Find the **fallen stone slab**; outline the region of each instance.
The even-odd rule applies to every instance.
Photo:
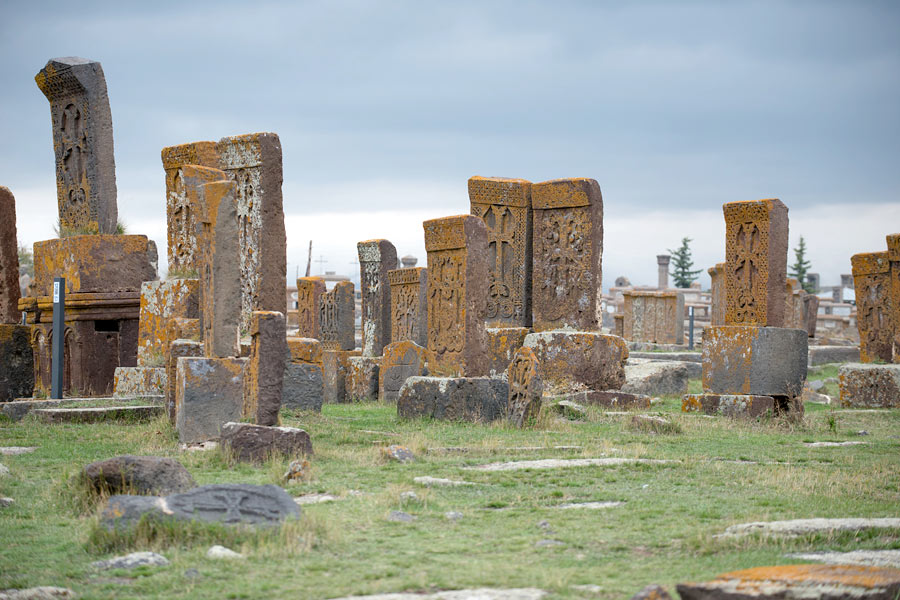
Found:
[[[115,557],[111,559],[94,562],[90,565],[97,569],[103,570],[118,569],[132,569],[143,566],[167,566],[171,563],[163,556],[153,552],[136,552],[123,556]]]
[[[618,466],[632,464],[667,464],[673,462],[668,460],[628,458],[583,458],[579,459],[550,459],[523,461],[500,462],[467,467],[463,467],[464,470],[487,471],[509,471],[531,469],[551,469],[593,466]]]
[[[526,446],[504,447],[459,447],[461,446],[428,448],[426,453],[489,453],[494,454],[510,452],[521,452],[558,451],[579,451],[583,449],[583,446],[569,445],[560,445],[556,446]],[[631,413],[622,413],[626,415]]]
[[[624,504],[624,502],[616,501],[607,501],[605,502],[591,502],[571,503],[567,503],[555,506],[553,508],[562,510],[581,509],[585,509],[594,510],[610,508],[620,506]]]
[[[678,360],[671,358],[657,358],[657,356],[666,356],[662,353],[639,353],[643,356],[635,356],[635,353],[631,353],[625,367],[632,365],[632,366],[649,363],[659,363],[681,365],[687,370],[689,379],[699,379],[702,375],[702,364],[700,361],[700,354],[697,352],[697,360]]]
[[[900,568],[900,550],[892,549],[888,550],[857,550],[846,552],[812,552],[788,554],[789,558],[828,564],[849,565],[860,565],[882,567]]]
[[[381,455],[384,459],[401,463],[407,463],[414,462],[416,459],[411,450],[404,446],[395,444],[381,449]]]
[[[687,394],[682,397],[682,411],[687,413],[692,412],[699,412],[711,416],[721,416],[735,418],[757,418],[775,414],[776,408],[776,400],[771,396],[746,395],[702,394]]]
[[[686,392],[690,374],[686,365],[681,363],[661,361],[633,361],[625,365],[625,374],[626,382],[621,388],[622,392],[654,396],[675,394],[680,395]]]
[[[629,393],[621,391],[605,391],[589,390],[587,391],[576,392],[555,396],[563,400],[572,402],[582,405],[589,405],[617,409],[650,409],[651,401],[650,395]]]
[[[699,364],[702,362],[702,353],[699,351],[693,352],[689,351],[683,352],[674,351],[670,352],[666,351],[657,352],[636,350],[629,352],[629,360],[634,359],[647,359],[657,361],[691,362]]]
[[[676,588],[682,600],[742,600],[757,599],[761,600],[810,599],[835,600],[857,600],[861,598],[868,600],[894,600],[900,592],[900,570],[876,567],[845,565],[788,565],[790,566],[761,567],[726,573],[709,582],[678,584]]]
[[[185,493],[175,494],[163,497],[122,495],[111,496],[100,516],[101,524],[109,530],[126,528],[136,524],[143,517],[163,520],[217,522],[229,525],[238,525],[242,524],[267,526],[276,525],[288,518],[298,518],[301,510],[286,491],[276,485],[226,484],[215,484],[198,487]]]
[[[430,594],[408,593],[393,593],[364,596],[355,596],[338,598],[332,600],[539,600],[548,594],[544,590],[532,588],[517,588],[509,589],[479,588],[477,589],[451,590]]]
[[[315,493],[313,494],[308,494],[300,496],[294,498],[294,502],[298,505],[303,506],[301,505],[317,504],[331,502],[341,499],[331,494],[323,493]]]
[[[238,461],[260,463],[273,456],[279,455],[288,456],[305,455],[309,456],[314,453],[309,434],[302,429],[287,427],[264,426],[245,423],[228,422],[221,426],[221,443]]]
[[[430,418],[438,420],[463,421],[484,423],[496,420],[505,415],[509,389],[506,381],[485,377],[436,377],[414,376],[406,379],[399,392],[397,403],[398,416],[403,419],[420,418]]]
[[[141,396],[137,397],[103,397],[81,398],[66,398],[59,400],[46,400],[20,399],[10,402],[0,403],[0,412],[13,421],[18,421],[35,409],[65,408],[84,403],[96,404],[107,402],[112,406],[120,404],[124,401],[139,401],[145,405],[164,404],[164,396]]]
[[[60,408],[36,409],[32,411],[39,421],[49,424],[85,424],[112,421],[121,422],[135,422],[151,420],[165,414],[165,407],[161,405],[127,406],[121,406],[86,408]]]
[[[74,591],[67,588],[56,587],[52,586],[41,586],[25,589],[12,589],[0,590],[0,600],[45,600],[68,599],[73,599],[77,597]]]
[[[418,484],[428,487],[448,487],[469,486],[476,485],[471,482],[453,480],[428,476],[421,476],[419,477],[415,477],[413,481]]]
[[[859,362],[860,358],[859,350],[859,346],[809,346],[808,351],[808,365],[813,366],[836,363]]]
[[[871,529],[900,529],[900,518],[811,518],[809,519],[800,519],[739,524],[730,526],[721,534],[713,537],[737,537],[760,533],[767,535],[794,537],[806,534],[826,532],[853,531],[859,531]]]
[[[819,442],[805,442],[804,445],[808,447],[840,447],[862,445],[867,445],[869,442],[857,441],[847,441],[837,442],[821,441]]]
[[[34,452],[36,449],[36,447],[25,447],[11,446],[9,447],[0,447],[0,455],[9,456],[14,456]]]
[[[183,465],[174,459],[162,457],[125,455],[91,463],[82,469],[82,481],[95,493],[121,494],[126,493],[141,495],[166,495],[190,490],[196,486],[196,482]]]
[[[401,511],[391,511],[388,516],[387,521],[398,522],[410,523],[416,520],[416,517],[405,512]]]
[[[850,363],[842,365],[839,369],[839,379],[840,399],[842,407],[891,408],[900,406],[900,364],[874,364]]]

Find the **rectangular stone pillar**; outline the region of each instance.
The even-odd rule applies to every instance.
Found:
[[[364,357],[382,356],[383,348],[391,342],[391,287],[388,281],[388,272],[397,268],[397,254],[394,245],[387,240],[378,239],[359,242],[357,246],[360,266],[362,326],[362,352]]]
[[[563,328],[584,331],[599,331],[602,307],[601,268],[603,245],[603,205],[600,187],[594,179],[579,178],[555,180],[534,184],[532,188],[532,204],[534,211],[534,240],[532,304],[534,331],[544,331]]]
[[[718,263],[707,271],[711,279],[711,308],[710,312],[711,320],[711,326],[720,326],[725,324],[726,295],[725,286],[725,273],[726,263]]]
[[[18,304],[20,296],[18,250],[16,224],[15,198],[8,188],[0,186],[0,324],[18,324],[21,320],[21,314],[18,308]]]
[[[487,229],[483,220],[471,215],[460,215],[423,222],[428,269],[427,307],[428,329],[428,348],[434,355],[433,373],[440,376],[462,375],[468,377],[486,374],[489,362],[486,331],[484,320],[487,296],[485,286],[489,271],[487,246],[488,242]]]
[[[532,183],[526,180],[475,176],[467,180],[471,214],[482,218],[487,226],[488,238],[489,283],[486,313],[487,327],[529,327],[531,322],[532,248],[532,233],[533,219],[531,193]]]
[[[326,285],[322,277],[303,277],[297,279],[298,327],[298,337],[319,339],[320,335],[319,320],[318,315],[322,297],[326,290]]]
[[[892,302],[891,297],[891,267],[889,252],[859,253],[851,257],[852,271],[855,289],[857,312],[857,323],[860,339],[860,358],[862,363],[870,363],[880,360],[888,363],[892,361],[893,355]]]
[[[891,265],[890,281],[891,283],[891,297],[893,340],[893,362],[900,365],[900,233],[896,234],[891,234],[886,236],[888,251],[888,255]]]
[[[669,267],[671,256],[669,255],[657,255],[658,269],[658,287],[660,290],[664,290],[668,289]]]
[[[288,354],[285,368],[282,403],[285,408],[308,410],[319,412],[323,404],[324,394],[323,352],[320,340],[308,338],[287,338]]]
[[[105,78],[100,63],[77,57],[52,58],[35,77],[37,85],[50,102],[53,140],[56,168],[57,195],[60,229],[77,233],[117,233],[117,201],[112,122]]]
[[[776,327],[784,327],[784,322],[788,235],[788,209],[779,199],[766,199],[757,201],[742,201],[726,203],[723,207],[726,224],[726,267],[725,272],[726,304],[725,319],[726,325],[754,325]]]
[[[168,345],[165,368],[166,372],[166,379],[165,398],[166,408],[170,423],[174,426],[176,424],[177,408],[176,398],[177,368],[179,358],[194,357],[202,357],[203,353],[202,343],[196,341],[185,339],[175,339]]]
[[[355,288],[353,283],[348,281],[339,281],[333,289],[322,294],[319,306],[319,320],[320,339],[325,350],[353,350],[355,346]]]
[[[684,295],[678,292],[625,291],[623,295],[624,299],[624,338],[629,341],[662,344],[684,344]]]
[[[246,135],[224,138],[218,142],[219,167],[236,183],[236,198],[240,237],[240,267],[242,292],[241,327],[248,330],[252,311],[283,311],[286,276],[286,244],[282,192],[282,151],[279,137],[273,133],[255,133]]]
[[[391,289],[391,337],[392,343],[407,340],[411,341],[422,347],[427,346],[428,333],[427,328],[427,296],[428,273],[426,268],[415,267],[389,271],[388,276]]]
[[[280,407],[282,402],[285,370],[285,358],[288,353],[284,314],[273,311],[253,311],[252,316],[250,333],[252,337],[250,357],[244,377],[244,384],[242,418],[258,425],[273,426],[278,424]]]
[[[201,269],[201,300],[204,352],[207,357],[235,357],[240,355],[241,282],[240,277],[240,252],[235,185],[232,181],[221,181],[203,185],[203,208],[201,246],[202,250]]]

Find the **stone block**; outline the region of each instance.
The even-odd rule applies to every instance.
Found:
[[[202,329],[199,318],[188,318],[174,317],[169,320],[166,337],[169,342],[179,339],[184,339],[198,341],[202,340]]]
[[[319,337],[325,350],[353,350],[355,346],[355,299],[354,284],[349,281],[341,281],[336,283],[332,290],[324,292],[321,297],[318,316]]]
[[[900,407],[900,364],[872,364],[852,363],[842,365],[839,369],[839,384],[841,405],[845,407],[866,407],[875,408]]]
[[[590,391],[576,392],[554,396],[564,401],[568,401],[580,405],[591,405],[618,410],[649,409],[651,405],[650,396],[639,394],[628,393],[620,391],[608,391],[588,390]]]
[[[391,342],[391,286],[388,280],[388,273],[398,267],[396,248],[392,243],[383,239],[361,241],[357,245],[360,268],[362,348],[363,357],[381,357],[384,347]]]
[[[701,412],[708,415],[717,415],[729,417],[741,417],[755,418],[769,415],[774,416],[776,412],[776,401],[772,396],[748,395],[700,394],[690,394],[683,397],[682,412]]]
[[[60,226],[65,230],[76,230],[85,233],[115,234],[117,225],[117,201],[112,122],[104,73],[100,63],[77,57],[51,58],[35,77],[36,84],[50,103],[54,151],[56,166],[57,196]]]
[[[349,358],[349,369],[347,377],[347,400],[352,401],[373,401],[378,399],[380,366],[382,362],[382,357],[357,356]]]
[[[624,303],[624,319],[623,324],[624,338],[629,341],[662,344],[684,344],[684,295],[678,292],[627,291],[623,293]]]
[[[766,199],[755,201],[743,201],[726,203],[723,208],[726,225],[726,251],[725,284],[726,298],[725,325],[755,325],[773,327],[784,327],[784,318],[788,239],[788,209],[779,199]]]
[[[327,350],[323,353],[324,403],[340,403],[347,402],[347,379],[350,367],[349,358],[356,356],[360,356],[362,352],[354,350],[349,351],[341,350]]]
[[[857,310],[856,321],[860,339],[860,358],[862,363],[869,363],[877,361],[891,362],[893,355],[893,311],[891,293],[891,264],[888,251],[852,255],[851,260]]]
[[[533,227],[533,273],[532,296],[533,328],[536,332],[560,329],[571,329],[585,331],[599,331],[601,317],[602,281],[601,269],[603,245],[603,204],[600,187],[594,179],[578,178],[548,181],[532,185]]]
[[[30,326],[18,325],[0,324],[0,402],[12,401],[18,398],[31,397],[35,386],[35,374],[33,350],[31,344],[31,330]]]
[[[488,234],[488,261],[489,267],[488,294],[485,317],[489,327],[531,327],[532,252],[533,218],[531,196],[531,182],[519,179],[474,176],[467,181],[471,214],[484,220]]]
[[[77,408],[59,408],[33,409],[32,413],[40,422],[50,424],[83,424],[115,421],[125,423],[133,423],[153,420],[164,414],[164,407],[157,405],[143,405],[139,406],[116,406]]]
[[[524,346],[531,348],[539,361],[542,377],[548,390],[562,392],[579,391],[584,389],[599,390],[620,389],[625,382],[625,371],[624,366],[628,356],[628,351],[622,337],[590,332],[558,331],[544,331],[526,335]]]
[[[117,367],[115,371],[114,396],[119,397],[152,396],[165,396],[167,384],[165,367]]]
[[[274,311],[253,311],[250,325],[251,351],[244,378],[244,395],[242,413],[242,418],[258,425],[272,426],[278,424],[278,417],[283,395],[283,382],[285,367],[284,357],[288,355],[285,333],[285,319],[282,313]]]
[[[487,328],[488,352],[490,363],[488,374],[493,377],[500,376],[505,372],[515,355],[517,350],[523,346],[525,338],[531,331],[528,327],[504,327],[502,328]]]
[[[404,340],[399,342],[395,342],[385,347],[379,371],[379,398],[385,402],[397,402],[401,387],[409,377],[425,375],[429,351],[409,340]]]
[[[291,362],[316,364],[321,366],[323,362],[323,349],[320,341],[312,338],[292,337],[287,337],[287,346]]]
[[[166,370],[165,379],[166,383],[165,392],[165,402],[167,414],[170,422],[174,427],[176,421],[176,407],[177,367],[179,358],[194,357],[201,357],[203,353],[202,344],[196,341],[181,339],[176,339],[170,343],[166,355]]]
[[[313,455],[313,449],[309,435],[306,431],[297,428],[264,426],[244,423],[229,422],[223,425],[221,431],[221,441],[224,446],[238,461],[260,463],[274,456],[294,457],[300,455]]]
[[[859,362],[860,358],[859,348],[856,346],[809,346],[808,355],[808,362],[809,366],[813,366],[834,363]]]
[[[893,333],[893,362],[900,365],[900,233],[886,235],[886,240],[888,251],[888,257],[891,263],[890,284],[890,293],[892,313],[891,318]]]
[[[428,259],[428,286],[427,291],[428,341],[427,347],[433,354],[433,372],[443,375],[477,376],[486,374],[488,369],[487,340],[484,321],[487,296],[483,289],[489,273],[487,254],[488,236],[484,221],[471,214],[424,221],[425,243]]]
[[[163,355],[168,345],[174,338],[169,338],[170,333],[169,324],[172,318],[199,319],[199,279],[172,279],[164,281],[147,281],[141,285],[140,316],[138,335],[138,364],[143,365],[156,360]]]
[[[17,240],[15,199],[12,193],[8,188],[0,186],[0,324],[18,324],[21,320],[21,316],[18,306],[20,296],[18,250]]]
[[[622,313],[618,313],[613,315],[613,334],[619,337],[624,338],[624,321],[625,315]]]
[[[485,423],[499,419],[505,416],[508,397],[508,384],[502,380],[485,377],[466,378],[458,377],[451,378],[437,377],[412,377],[407,379],[401,388],[397,404],[399,417],[407,419],[414,418],[429,418],[438,420],[463,421]]]
[[[181,463],[171,458],[152,456],[142,456],[124,455],[91,463],[82,468],[82,479],[89,489],[97,493],[115,494],[130,493],[141,495],[167,494],[187,491],[197,486],[194,479]]]
[[[282,402],[282,408],[308,410],[320,412],[324,399],[324,387],[323,368],[321,363],[288,362],[285,366]]]
[[[706,270],[711,278],[711,303],[710,314],[711,326],[720,326],[725,325],[726,295],[725,282],[725,277],[726,263],[718,263]]]
[[[326,290],[324,279],[317,277],[305,277],[297,279],[298,329],[297,337],[318,339],[320,335],[319,318],[319,307],[322,301],[322,296]]]
[[[704,331],[703,358],[703,390],[713,394],[763,395],[797,397],[801,394],[807,371],[808,351],[808,338],[805,330],[770,327],[754,327],[725,326],[708,328]]]
[[[427,295],[428,273],[427,268],[413,267],[393,270],[388,272],[388,278],[391,289],[391,342],[409,340],[423,347],[427,346],[428,332],[427,307]]]
[[[93,293],[136,292],[140,290],[143,282],[157,279],[155,244],[143,235],[76,235],[67,237],[34,242],[33,253],[35,275],[33,286],[36,295],[52,296],[53,278],[65,277],[67,302],[74,293]]]
[[[623,392],[650,396],[679,395],[686,393],[690,372],[685,363],[670,361],[630,361],[625,365],[625,375],[626,383],[620,388]]]
[[[228,422],[240,420],[243,401],[243,379],[248,360],[241,358],[179,358],[177,364],[176,401],[176,425],[181,443],[197,443],[220,438],[221,426]]]
[[[521,428],[537,421],[541,410],[543,387],[539,363],[534,353],[530,348],[521,347],[516,351],[507,371],[508,395],[506,407],[506,418],[513,425]]]

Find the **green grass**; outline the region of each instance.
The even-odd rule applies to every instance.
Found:
[[[676,582],[702,579],[735,569],[792,562],[786,551],[900,547],[900,531],[778,540],[756,537],[719,541],[711,538],[731,524],[759,520],[815,517],[896,516],[900,513],[899,412],[861,413],[808,404],[804,422],[796,426],[779,421],[741,422],[680,414],[680,398],[666,397],[651,410],[675,422],[682,433],[657,435],[630,430],[630,416],[611,416],[589,406],[585,420],[565,422],[544,413],[536,430],[397,419],[395,407],[379,404],[325,405],[322,414],[283,413],[284,424],[309,430],[315,449],[310,480],[285,488],[293,495],[324,491],[341,497],[340,501],[303,507],[302,519],[279,529],[250,532],[217,527],[175,526],[142,530],[127,538],[111,538],[96,529],[97,506],[87,501],[72,479],[84,464],[123,453],[178,457],[199,483],[279,483],[288,461],[273,460],[261,466],[234,464],[219,452],[178,452],[177,436],[166,420],[130,425],[41,425],[29,416],[20,423],[0,423],[0,445],[37,446],[35,453],[0,458],[12,474],[0,480],[0,495],[13,497],[17,504],[0,512],[0,588],[56,585],[72,588],[83,598],[329,598],[352,594],[475,587],[540,587],[556,598],[627,598],[648,583],[660,583],[672,591]],[[499,461],[600,456],[670,459],[672,464],[497,472],[469,471],[463,467]],[[89,563],[137,549],[157,550],[173,562],[169,567],[97,573]],[[408,465],[384,462],[379,448],[392,443],[406,444],[419,458]],[[470,487],[425,489],[412,482],[420,474],[476,482]],[[206,560],[205,551],[216,542],[247,555],[244,561]],[[625,505],[598,511],[554,509],[563,502],[623,501]],[[808,448],[803,441],[863,439],[867,445],[838,448]],[[390,510],[404,510],[418,519],[411,524],[386,521]],[[604,589],[598,596],[572,590],[572,584],[597,584]],[[563,547],[534,548],[541,539],[561,540]],[[465,515],[458,523],[445,520],[447,510]],[[400,498],[406,490],[416,490],[417,501]],[[551,446],[581,446],[580,450],[552,450]],[[524,446],[542,446],[538,451],[511,449]],[[547,519],[552,533],[537,526]],[[200,576],[184,575],[195,568]]]

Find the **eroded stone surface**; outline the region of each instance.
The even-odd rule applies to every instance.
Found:
[[[200,284],[199,279],[171,279],[164,281],[147,281],[141,285],[140,316],[138,335],[138,365],[147,365],[163,355],[169,345],[175,338],[170,338],[170,334],[178,333],[169,326],[172,318],[191,319],[199,319]]]
[[[864,363],[871,363],[877,360],[891,363],[893,354],[893,321],[891,273],[891,263],[889,253],[885,251],[852,255],[851,260],[857,310],[857,326],[860,338],[860,360]]]
[[[558,396],[562,399],[582,405],[590,405],[616,409],[649,409],[651,404],[651,397],[646,395],[627,393],[619,391],[600,391],[591,390],[582,392],[575,392]]]
[[[523,346],[526,336],[531,332],[531,328],[521,327],[512,327],[492,328],[486,330],[487,334],[489,361],[489,369],[488,374],[493,377],[502,376],[512,361],[518,349]]]
[[[282,403],[285,366],[284,358],[289,352],[285,336],[285,317],[281,312],[271,311],[254,311],[251,318],[250,333],[252,337],[250,357],[243,377],[244,391],[242,417],[256,424],[270,426],[278,423],[278,414]]]
[[[128,493],[143,495],[164,495],[186,491],[196,486],[196,482],[184,466],[174,459],[162,457],[125,455],[91,463],[82,469],[82,478],[89,487],[96,492],[113,494]]]
[[[471,486],[476,484],[471,482],[439,478],[428,476],[421,476],[413,478],[415,483],[428,487],[448,487]]]
[[[176,402],[176,425],[181,443],[198,443],[219,438],[221,428],[225,423],[240,420],[243,401],[243,380],[247,359],[239,358],[180,358],[177,365]]]
[[[524,345],[533,350],[540,364],[541,375],[545,385],[549,384],[551,389],[567,392],[580,387],[595,390],[607,390],[620,389],[625,382],[625,372],[624,365],[629,353],[621,337],[591,332],[557,331],[544,331],[526,336]]]
[[[362,357],[374,357],[381,356],[384,347],[391,342],[391,286],[388,280],[388,272],[397,268],[397,255],[395,246],[386,239],[361,241],[357,245],[360,267],[360,289],[362,300],[361,306],[362,348]]]
[[[298,329],[297,336],[301,338],[309,338],[318,339],[320,335],[319,318],[319,307],[326,289],[325,281],[319,277],[303,277],[296,280],[297,292]]]
[[[807,372],[807,361],[808,339],[805,330],[770,327],[742,327],[724,326],[707,328],[704,332],[703,357],[703,388],[705,392],[716,394],[770,395],[777,396],[800,397]]]
[[[197,341],[181,339],[176,339],[169,344],[166,355],[165,374],[165,404],[170,423],[174,426],[176,421],[177,371],[178,359],[186,357],[201,357],[203,353],[202,344]]]
[[[355,348],[354,320],[355,310],[354,283],[347,281],[341,281],[336,283],[332,290],[324,292],[321,296],[318,310],[319,336],[325,350],[339,350],[350,351]]]
[[[122,569],[132,569],[144,566],[167,566],[171,563],[163,556],[153,552],[136,552],[126,555],[91,563],[91,566],[99,570]]]
[[[653,396],[676,394],[680,395],[686,393],[690,372],[684,363],[671,361],[629,363],[625,365],[625,376],[626,382],[621,388],[623,392],[634,394]]]
[[[12,401],[18,398],[30,397],[33,392],[35,385],[34,351],[31,344],[31,330],[29,326],[0,323],[0,380],[0,403]]]
[[[755,418],[768,415],[774,416],[776,412],[776,403],[774,398],[770,396],[750,395],[689,394],[683,397],[682,412],[701,412],[706,415],[719,415],[729,417],[736,417]]]
[[[347,377],[347,395],[349,401],[373,401],[379,398],[379,383],[382,358],[378,357],[357,356],[349,358],[349,369]]]
[[[463,421],[486,423],[503,417],[506,413],[506,406],[508,399],[508,384],[502,380],[485,377],[473,377],[469,378],[457,377],[450,378],[436,377],[409,377],[401,388],[397,404],[398,416],[402,418],[430,418],[440,420]]]
[[[800,535],[823,532],[858,531],[887,528],[891,529],[900,528],[900,518],[812,518],[762,522],[754,522],[729,526],[720,537],[735,537],[754,534],[760,534],[792,537]]]
[[[428,336],[427,299],[428,272],[426,268],[415,267],[393,270],[388,272],[388,279],[391,290],[391,342],[396,343],[400,341],[409,340],[423,347],[427,345]]]
[[[18,303],[20,296],[18,250],[16,224],[15,198],[10,190],[4,186],[0,186],[0,324],[15,324],[20,322],[21,316],[18,307]]]
[[[165,367],[117,367],[115,371],[114,388],[114,397],[132,397],[145,395],[156,396],[164,395],[167,384]]]
[[[900,364],[893,364],[889,365],[877,364],[848,363],[839,367],[839,384],[841,405],[845,407],[893,407],[900,406]]]
[[[789,558],[837,565],[863,565],[870,566],[900,568],[900,550],[893,549],[891,550],[857,550],[846,552],[809,552],[789,554]]]
[[[508,396],[506,407],[506,417],[511,424],[517,427],[522,427],[536,421],[540,413],[542,400],[543,387],[539,364],[534,352],[529,348],[523,347],[517,350],[515,355],[507,370]]]
[[[287,456],[304,455],[313,455],[313,449],[309,434],[301,429],[289,427],[276,427],[230,422],[222,425],[221,430],[221,441],[237,460],[248,462],[262,462],[275,455]]]
[[[673,462],[667,460],[626,458],[591,458],[569,459],[549,459],[522,461],[501,462],[462,468],[467,470],[490,471],[509,471],[533,469],[552,469],[594,466],[612,467],[633,464],[667,464]]]
[[[684,296],[681,292],[667,291],[647,291],[629,290],[624,293],[624,315],[623,328],[624,338],[629,341],[665,344],[684,344]]]
[[[347,388],[350,365],[350,358],[360,356],[361,352],[356,350],[347,351],[343,350],[332,350],[323,352],[324,392],[324,403],[342,403],[348,401]]]
[[[422,347],[409,340],[391,343],[385,348],[379,371],[379,397],[386,402],[396,402],[399,397],[400,390],[405,382],[410,377],[424,375],[428,352]]]

